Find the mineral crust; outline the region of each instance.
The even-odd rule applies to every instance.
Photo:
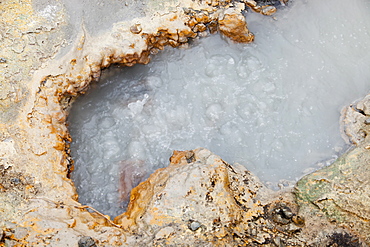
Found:
[[[254,246],[333,246],[339,243],[346,243],[350,246],[360,246],[362,242],[370,245],[368,202],[369,194],[367,170],[368,154],[366,134],[359,146],[341,159],[334,165],[303,179],[297,186],[296,194],[299,207],[290,191],[276,193],[268,190],[251,173],[241,166],[228,164],[216,155],[205,149],[177,152],[172,157],[169,167],[158,170],[146,181],[133,190],[128,211],[113,221],[106,215],[78,202],[78,196],[69,175],[73,170],[73,162],[69,154],[69,145],[71,141],[66,124],[69,107],[77,96],[87,91],[91,82],[99,79],[101,70],[115,63],[130,67],[137,63],[148,64],[151,56],[167,45],[184,47],[191,38],[201,37],[218,31],[237,42],[251,42],[253,38],[246,25],[245,17],[240,14],[248,6],[264,15],[273,13],[274,9],[268,6],[259,6],[252,1],[219,1],[215,0],[195,1],[111,1],[110,6],[100,1],[83,2],[66,0],[60,1],[21,0],[1,2],[0,40],[2,44],[0,63],[0,232],[0,246]],[[359,127],[352,130],[346,130],[357,144]],[[365,124],[360,126],[367,134],[366,120],[361,117]],[[367,114],[366,109],[357,106],[358,112]]]

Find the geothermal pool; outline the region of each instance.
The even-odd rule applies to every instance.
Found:
[[[339,120],[341,108],[364,95],[370,90],[370,35],[368,30],[370,26],[370,1],[360,0],[349,3],[343,0],[311,1],[297,0],[275,15],[275,19],[251,13],[247,14],[248,26],[256,36],[255,43],[246,45],[234,44],[216,35],[192,42],[189,49],[168,49],[154,57],[148,66],[137,65],[132,68],[111,68],[105,71],[99,84],[95,84],[87,95],[81,96],[74,104],[69,115],[69,129],[73,138],[71,148],[75,166],[72,176],[80,197],[80,202],[91,206],[108,215],[115,216],[124,212],[130,188],[147,177],[156,169],[168,165],[172,150],[183,150],[206,147],[230,163],[241,163],[274,189],[282,180],[295,181],[310,170],[329,164],[348,148],[340,135]]]

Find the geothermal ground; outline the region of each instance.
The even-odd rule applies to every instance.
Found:
[[[80,97],[73,105],[69,118],[69,127],[73,140],[71,147],[72,155],[75,162],[75,170],[72,174],[81,202],[112,216],[117,216],[124,211],[129,200],[128,192],[157,169],[166,166],[173,150],[189,150],[202,147],[212,150],[229,163],[240,163],[259,177],[265,184],[274,189],[288,185],[292,186],[303,176],[321,167],[329,165],[349,148],[340,134],[340,113],[343,107],[364,95],[369,89],[367,79],[370,75],[367,68],[370,63],[370,54],[363,54],[363,49],[370,49],[370,33],[364,32],[370,24],[370,20],[367,16],[368,6],[365,2],[339,9],[328,16],[328,7],[335,4],[327,2],[305,2],[297,1],[275,14],[273,19],[254,13],[248,13],[248,18],[252,31],[258,35],[252,44],[235,44],[217,34],[191,42],[188,48],[173,49],[169,47],[154,57],[149,65],[137,65],[132,68],[111,68],[103,72],[101,80],[85,95]],[[307,8],[316,15],[303,14]],[[361,20],[353,19],[354,14]]]
[[[369,148],[370,100],[365,86],[368,80],[368,4],[365,0],[352,3],[333,1],[294,1],[284,8],[276,1],[277,9],[265,1],[126,1],[112,0],[109,4],[98,1],[23,1],[1,1],[0,108],[0,246],[272,246],[366,246],[370,244]],[[78,137],[69,135],[76,126],[66,121],[69,113],[78,109],[73,103],[85,93],[87,98],[94,94],[93,87],[111,86],[107,68],[118,65],[122,67],[135,67],[123,71],[128,93],[118,100],[119,108],[103,109],[112,115],[96,117],[92,130],[99,139],[113,125],[127,123],[128,136],[115,135],[104,144],[93,145],[97,159],[118,159],[125,173],[138,176],[117,177],[110,183],[104,178],[110,171],[101,171],[103,185],[118,182],[123,201],[132,187],[143,178],[147,179],[131,190],[130,201],[125,212],[113,219],[80,199],[73,179],[81,167]],[[293,159],[295,151],[289,157],[258,154],[269,149],[261,144],[272,138],[281,139],[282,147],[292,145],[279,129],[283,125],[273,107],[284,107],[285,123],[293,124],[307,115],[323,112],[327,114],[305,119],[301,124],[323,138],[315,143],[298,130],[298,148],[305,155],[322,144],[322,150],[329,150],[329,154],[313,153],[315,162],[336,155],[339,137],[338,124],[330,125],[344,105],[341,117],[341,129],[352,148],[332,164],[305,176],[292,187],[279,191],[271,190],[250,171],[261,166],[273,169],[275,162]],[[160,132],[167,149],[147,152],[159,138],[143,142],[140,131],[157,132],[145,128],[145,121]],[[245,153],[227,143],[228,139],[236,139],[237,147],[244,143],[239,138],[253,142],[248,162],[233,153]],[[286,171],[272,178],[263,170],[254,170],[265,181],[300,176],[303,170]],[[178,127],[187,130],[181,141],[169,138]],[[176,99],[203,114],[198,117],[173,100],[180,89]],[[329,123],[323,136],[315,132],[323,123]],[[248,111],[258,123],[250,125],[245,115]],[[169,49],[160,54],[160,50],[170,46],[188,48],[179,50]],[[149,164],[153,170],[148,170],[144,160],[152,158],[154,162]],[[221,90],[229,99],[228,103],[217,92]],[[142,75],[142,82],[134,72],[140,68]],[[103,192],[104,201],[112,198],[107,192]],[[296,98],[285,107],[279,103]],[[218,37],[197,40],[209,35],[222,35]],[[172,153],[172,148],[189,149]],[[262,136],[256,144],[253,135]],[[164,109],[168,105],[181,110]],[[117,144],[129,147],[117,150]],[[185,74],[188,65],[194,70]],[[335,140],[332,144],[326,144],[327,139]],[[119,118],[135,120],[135,124]],[[136,167],[146,171],[138,174]],[[353,102],[361,94],[363,99]],[[252,136],[243,136],[247,130]],[[97,106],[110,100],[99,101]],[[113,209],[112,215],[121,213]],[[122,159],[114,153],[122,153]],[[197,86],[199,91],[190,91]],[[235,160],[243,164],[232,164]],[[150,156],[154,152],[161,154]]]

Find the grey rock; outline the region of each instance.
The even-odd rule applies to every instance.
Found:
[[[92,238],[88,236],[85,236],[81,238],[78,242],[78,246],[81,247],[95,247],[97,246],[95,242]]]
[[[201,227],[201,225],[198,221],[194,221],[189,224],[189,229],[193,231],[195,231]]]

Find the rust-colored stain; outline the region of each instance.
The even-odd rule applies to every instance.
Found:
[[[249,43],[253,42],[254,38],[254,35],[247,30],[247,25],[244,18],[239,14],[226,14],[222,20],[219,20],[219,28],[220,32],[232,40],[239,43]]]

